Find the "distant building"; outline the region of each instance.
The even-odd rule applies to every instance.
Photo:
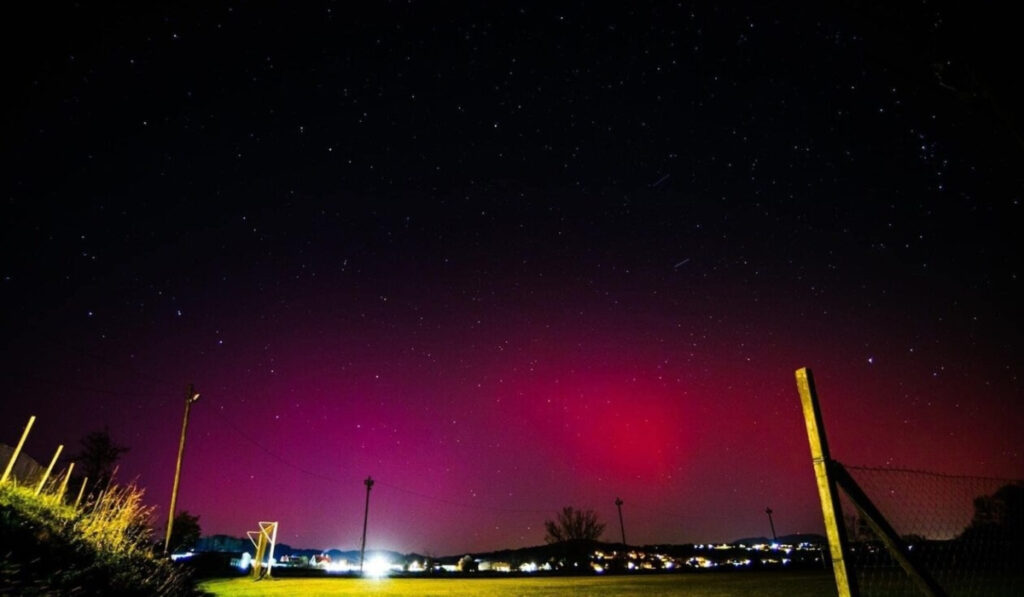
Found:
[[[496,572],[507,573],[511,572],[511,566],[508,562],[502,561],[492,561],[484,560],[479,562],[478,566],[478,570],[482,572]]]

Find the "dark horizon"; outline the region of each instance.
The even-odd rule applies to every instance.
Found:
[[[793,372],[804,365],[814,369],[833,456],[845,463],[1024,479],[1020,259],[1024,143],[1014,74],[1000,65],[1012,54],[1013,25],[997,8],[942,3],[878,8],[852,1],[789,12],[777,6],[647,3],[607,11],[586,5],[434,8],[425,3],[323,4],[270,10],[244,5],[25,8],[12,22],[3,150],[2,373],[7,386],[0,410],[0,443],[15,444],[29,415],[39,416],[25,451],[42,463],[60,442],[72,454],[81,436],[104,428],[130,451],[121,458],[119,479],[139,481],[164,526],[187,384],[202,393],[192,410],[177,509],[199,515],[204,534],[243,535],[261,520],[280,521],[280,541],[293,545],[359,545],[367,474],[373,477],[367,546],[405,552],[476,552],[543,542],[543,521],[565,505],[594,510],[613,528],[620,496],[629,543],[704,543],[768,532],[767,505],[779,534],[822,533],[821,516]]]

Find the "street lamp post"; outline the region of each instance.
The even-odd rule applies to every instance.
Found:
[[[368,510],[370,491],[374,483],[372,477],[368,476],[364,481],[366,488],[366,498],[364,514],[364,523],[360,554],[360,575],[363,572],[366,538],[368,515]]]
[[[626,546],[626,541],[622,513],[622,506],[624,502],[620,498],[616,497],[615,504],[617,506],[620,523],[620,528],[622,540],[624,547]]]
[[[777,542],[777,538],[772,516],[773,511],[770,507],[766,507],[765,512],[767,514],[769,521],[772,534],[773,542]]]
[[[169,550],[177,499],[183,455],[191,405],[199,399],[200,395],[195,390],[193,385],[189,384],[186,394],[184,415],[176,463],[175,473],[169,510],[164,549],[165,554],[169,553]]]

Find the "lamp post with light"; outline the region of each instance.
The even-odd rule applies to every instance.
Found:
[[[366,487],[366,503],[364,511],[364,522],[360,554],[360,562],[359,569],[361,575],[363,572],[364,560],[368,514],[368,509],[370,493],[371,489],[374,484],[372,477],[368,476],[364,483]]]
[[[626,541],[622,513],[622,506],[624,502],[620,498],[616,497],[615,504],[618,510],[618,514],[620,523],[620,528],[622,540],[623,545],[626,546]]]
[[[169,550],[177,499],[183,455],[191,405],[199,399],[200,395],[195,389],[193,385],[189,384],[186,394],[185,407],[175,471],[172,493],[169,510],[164,549],[164,553],[168,554]]]

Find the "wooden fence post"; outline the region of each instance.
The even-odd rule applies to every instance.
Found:
[[[834,576],[839,597],[858,597],[859,593],[845,554],[849,551],[835,479],[830,476],[829,466],[830,456],[812,373],[808,368],[801,368],[795,372],[798,391],[800,396],[812,459],[831,556]]]

